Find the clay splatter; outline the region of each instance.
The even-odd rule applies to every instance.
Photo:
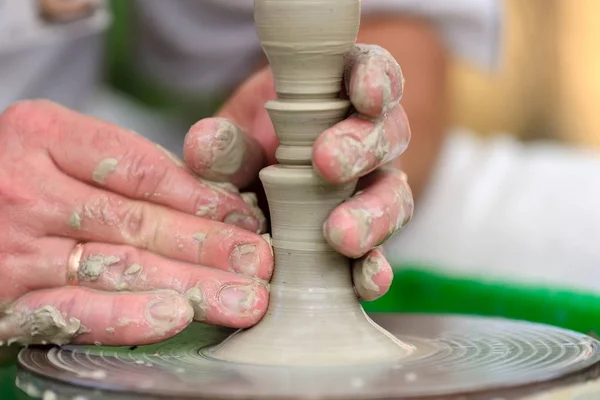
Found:
[[[120,261],[120,258],[115,256],[91,255],[81,261],[78,273],[79,280],[84,281],[93,281],[97,280],[107,267],[111,266]]]
[[[69,220],[69,226],[74,230],[78,231],[81,229],[82,223],[82,219],[79,213],[75,212],[73,212],[70,217]]]
[[[204,233],[197,233],[193,235],[194,240],[195,240],[200,243],[203,243],[206,238],[206,234]]]
[[[118,165],[118,160],[113,158],[106,158],[99,163],[96,167],[92,174],[92,180],[97,183],[102,185],[105,184],[106,178],[115,171]]]
[[[142,266],[138,264],[133,264],[123,273],[126,275],[133,275],[138,273],[142,270]]]
[[[360,250],[364,251],[368,250],[372,229],[374,215],[370,211],[363,209],[358,208],[354,209],[349,209],[348,211],[353,218],[356,223],[357,229],[356,233],[359,237],[359,242]]]
[[[217,205],[214,203],[206,205],[202,206],[199,206],[196,212],[196,216],[201,217],[211,217],[215,215],[217,211]]]
[[[7,336],[12,336],[8,342],[9,344],[16,343],[23,345],[36,344],[45,344],[50,343],[58,345],[62,345],[70,343],[72,339],[84,333],[90,332],[81,323],[77,318],[67,318],[56,308],[48,305],[32,311],[7,311],[7,317],[0,322],[0,332],[6,332]]]
[[[382,271],[383,269],[382,261],[377,257],[368,257],[358,260],[354,263],[353,274],[353,280],[357,291],[363,300],[371,301],[379,297],[381,288],[374,282],[374,277]]]

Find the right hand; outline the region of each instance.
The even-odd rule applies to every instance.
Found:
[[[0,329],[0,341],[22,343],[140,345],[161,341],[181,331],[194,319],[213,324],[238,328],[252,326],[263,316],[268,300],[267,283],[274,268],[270,245],[260,235],[265,220],[250,194],[241,194],[231,185],[218,185],[198,178],[172,155],[139,135],[107,123],[81,115],[47,101],[25,101],[12,106],[0,116]],[[69,265],[79,267],[75,277]]]

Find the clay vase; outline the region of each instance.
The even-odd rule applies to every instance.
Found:
[[[328,244],[323,234],[323,224],[332,210],[354,193],[356,182],[335,186],[326,183],[312,167],[311,155],[314,141],[325,130],[346,117],[350,103],[340,99],[344,69],[344,57],[355,43],[360,20],[360,0],[255,0],[255,18],[259,36],[274,74],[278,99],[265,104],[281,144],[276,156],[280,164],[263,169],[260,175],[268,199],[272,224],[272,242],[275,259],[275,271],[271,282],[270,303],[266,314],[256,326],[236,333],[208,352],[209,356],[226,361],[267,365],[322,366],[369,364],[397,360],[412,350],[374,323],[363,310],[353,288],[350,260],[339,254]]]

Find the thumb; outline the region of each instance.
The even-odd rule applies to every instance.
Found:
[[[184,147],[184,157],[188,167],[201,177],[211,180],[229,182],[240,188],[246,187],[256,179],[259,170],[274,159],[274,155],[278,142],[272,125],[264,106],[265,102],[276,97],[272,74],[269,69],[263,69],[247,80],[231,97],[215,117],[204,119],[193,125],[186,137]]]

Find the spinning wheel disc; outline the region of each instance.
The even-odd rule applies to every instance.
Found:
[[[525,392],[544,383],[551,386],[562,379],[581,379],[596,373],[595,364],[600,361],[600,342],[582,334],[543,325],[489,318],[419,315],[376,315],[373,319],[403,341],[417,347],[411,355],[394,363],[355,367],[321,368],[273,367],[231,363],[214,360],[204,356],[201,349],[217,344],[229,334],[230,330],[196,324],[175,338],[157,345],[126,348],[71,346],[60,348],[26,348],[19,356],[20,368],[18,385],[33,396],[51,390],[59,399],[100,398],[110,392],[111,398],[127,399],[139,397],[143,398],[278,399],[391,399],[441,396],[446,399],[459,395],[463,398],[476,398],[483,393],[497,393],[505,398],[512,388]]]

